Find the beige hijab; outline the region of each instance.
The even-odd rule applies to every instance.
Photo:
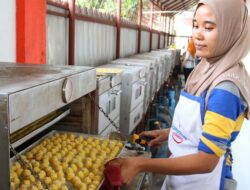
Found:
[[[247,55],[250,47],[250,40],[248,12],[242,0],[200,0],[198,6],[204,4],[210,7],[213,11],[215,15],[219,35],[217,40],[213,57],[208,59],[202,59],[201,61],[193,71],[187,81],[185,89],[188,93],[199,96],[206,90],[210,91],[219,83],[223,81],[231,81],[238,86],[241,94],[248,105],[248,109],[246,114],[246,118],[250,118],[250,113],[249,109],[250,103],[250,78],[244,66],[241,62],[241,59]]]

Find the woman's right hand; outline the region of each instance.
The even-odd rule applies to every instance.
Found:
[[[157,130],[147,131],[143,131],[140,135],[140,136],[149,137],[153,140],[148,141],[148,146],[157,148],[161,146],[163,142],[167,140],[169,135],[170,130],[169,128],[167,129]]]

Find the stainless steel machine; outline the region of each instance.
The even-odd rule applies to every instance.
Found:
[[[145,60],[128,58],[122,58],[120,59],[119,59],[112,61],[112,63],[121,65],[132,66],[130,67],[136,66],[140,66],[145,68],[146,72],[145,79],[146,77],[145,85],[144,102],[144,113],[146,113],[148,109],[149,105],[151,101],[151,93],[150,91],[152,87],[153,81],[155,81],[155,71],[153,65],[153,61],[149,60]]]
[[[154,50],[150,52],[153,56],[154,55],[163,57],[164,65],[164,73],[163,80],[166,81],[168,80],[173,67],[172,68],[173,61],[171,61],[172,57],[171,59],[171,52],[167,51],[164,51]]]
[[[177,60],[176,56],[177,57],[176,53],[177,54],[176,50],[164,49],[157,49],[159,50],[150,51],[153,52],[158,52],[163,53],[165,54],[165,58],[168,63],[167,66],[168,64],[167,68],[168,66],[168,71],[169,69],[171,73],[172,71],[173,70],[175,65],[176,65]]]
[[[161,75],[160,82],[161,80],[160,85],[162,85],[164,83],[166,74],[166,64],[164,55],[159,53],[149,52],[147,53],[143,53],[143,55],[147,56],[151,56],[157,59],[161,65],[161,70],[162,68],[161,73]]]
[[[121,87],[122,92],[121,96],[120,117],[120,131],[125,135],[129,135],[135,128],[141,120],[142,119],[143,111],[143,106],[145,82],[145,75],[146,71],[145,68],[136,66],[130,67],[130,66],[114,64],[108,64],[98,67],[98,69],[109,69],[118,68],[122,70],[121,77],[122,86]]]
[[[4,63],[0,63],[0,136],[0,150],[1,154],[0,159],[0,190],[10,190],[10,151],[26,142],[30,139],[46,129],[68,114],[69,114],[70,110],[60,111],[64,107],[92,91],[96,88],[96,73],[94,68],[89,67],[67,66],[30,65]],[[45,116],[55,112],[56,114],[50,120],[42,125],[29,125],[32,123],[37,121]]]
[[[162,79],[163,73],[162,71],[163,65],[161,58],[162,57],[156,56],[145,54],[137,54],[132,56],[134,58],[138,58],[146,60],[154,60],[154,64],[155,64],[157,68],[157,72],[156,77],[157,75],[156,86],[156,91],[154,92],[158,92],[160,88],[162,83]]]
[[[104,112],[104,113],[99,110],[96,118],[98,118],[98,122],[97,133],[98,134],[102,136],[107,136],[109,135],[111,131],[115,131],[117,130],[109,120],[104,114],[107,114],[110,119],[115,122],[116,127],[119,127],[120,117],[120,110],[121,88],[121,72],[123,72],[119,69],[112,69],[108,70],[98,69],[96,70],[97,74],[97,82],[98,100],[99,106]]]

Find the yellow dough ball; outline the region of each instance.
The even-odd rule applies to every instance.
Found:
[[[37,158],[35,159],[39,161],[42,160],[43,156],[43,155],[40,151],[40,153],[36,154],[35,158]]]
[[[34,169],[33,170],[38,173],[42,170],[38,167],[34,167]]]
[[[78,144],[80,145],[77,145],[76,150],[79,151],[83,150],[84,148],[82,144]]]
[[[90,143],[95,139],[92,137],[87,137],[86,141],[89,143]]]
[[[85,175],[82,171],[79,171],[77,175],[80,179],[84,179]]]
[[[75,135],[71,133],[70,135],[69,133],[69,139],[73,141],[75,139]]]
[[[92,182],[93,185],[98,186],[100,185],[100,181],[94,180]]]
[[[92,152],[91,151],[89,155],[90,157],[90,158],[95,160],[97,155],[97,153],[93,151]]]
[[[64,186],[61,186],[60,190],[68,190],[68,187],[66,185],[62,185]]]
[[[68,172],[70,173],[67,173],[66,179],[69,181],[71,181],[74,177],[75,176],[73,172]]]
[[[92,166],[93,165],[91,160],[86,160],[85,165],[87,168],[91,168]]]
[[[18,162],[15,164],[16,168],[17,169],[21,169],[22,168],[19,162]]]
[[[84,140],[82,143],[82,144],[84,147],[88,145],[88,142]]]
[[[11,190],[15,190],[16,188],[16,186],[12,181],[10,185],[11,189]]]
[[[89,171],[88,177],[90,177],[91,181],[95,175],[94,173],[90,172]]]
[[[86,168],[82,168],[82,170],[81,170],[84,174],[88,174],[89,172],[90,171]]]
[[[36,179],[35,178],[32,174],[30,177],[29,175],[29,180],[33,183],[34,183]]]
[[[29,177],[31,175],[31,171],[27,169],[26,168],[23,172],[23,176],[25,177]]]
[[[66,173],[73,173],[75,172],[71,169],[73,168],[67,168]]]
[[[44,182],[49,185],[52,183],[52,179],[49,177],[45,177]]]
[[[62,177],[59,176],[58,179],[62,184],[66,183],[66,178],[64,176]]]
[[[59,190],[60,186],[56,185],[57,184],[53,184],[50,186],[50,190]]]
[[[87,184],[91,184],[92,181],[90,177],[86,177],[84,180],[85,183]]]
[[[33,185],[32,185],[30,189],[33,190],[39,190],[37,186]]]
[[[40,181],[37,181],[36,184],[39,190],[45,189],[44,188]]]
[[[79,190],[87,190],[87,185],[85,183],[81,183],[81,187],[80,185]]]
[[[95,147],[97,152],[101,150],[102,149],[100,145],[99,144]]]
[[[28,190],[29,188],[29,186],[23,185],[21,185],[19,189],[20,190]]]
[[[56,180],[52,183],[58,186],[59,188],[62,184],[62,182],[60,180]]]
[[[68,166],[68,162],[63,162],[62,165],[63,170],[68,170],[66,169],[70,166]]]
[[[75,172],[79,169],[78,168],[75,164],[71,164],[71,170],[72,168],[73,172]]]
[[[92,172],[96,175],[99,175],[103,173],[103,171],[102,170],[98,168],[94,168],[93,170],[92,168]]]
[[[76,164],[77,168],[80,169],[83,167],[83,163],[81,161],[77,161]]]
[[[15,171],[11,170],[10,174],[11,178],[18,178],[18,175]]]
[[[23,184],[27,186],[30,186],[31,184],[30,180],[23,180]]]
[[[40,167],[40,163],[35,160],[32,160],[31,163],[33,167]]]
[[[20,179],[18,177],[14,177],[14,179],[13,177],[11,181],[16,185],[14,186],[18,186],[20,183]]]
[[[56,180],[58,176],[57,175],[54,171],[53,174],[52,172],[50,176],[52,180]]]
[[[75,188],[76,186],[78,188],[80,185],[82,183],[80,178],[76,176],[71,180],[71,181]]]
[[[88,190],[96,190],[97,188],[98,187],[93,184],[91,184],[88,186]]]
[[[83,150],[79,152],[79,157],[82,159],[86,157],[86,152]]]
[[[77,139],[78,140],[81,142],[84,140],[83,136],[78,136]]]
[[[117,145],[120,149],[124,146],[122,142],[118,142]]]
[[[57,174],[58,178],[64,178],[64,172],[62,171],[58,171]]]
[[[40,171],[38,175],[40,177],[38,178],[44,179],[46,177],[46,173],[44,171]]]
[[[20,168],[16,170],[16,172],[18,176],[22,174],[23,170],[24,169]]]
[[[26,155],[27,159],[30,160],[33,158],[33,154],[30,152],[29,151]]]

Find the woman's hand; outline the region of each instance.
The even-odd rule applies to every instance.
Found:
[[[143,161],[143,158],[139,157],[129,157],[125,158],[118,158],[114,160],[110,161],[109,165],[110,164],[112,164],[119,163],[121,167],[121,172],[122,182],[126,185],[131,184],[131,183],[133,180],[141,171],[140,167]]]
[[[143,136],[153,138],[153,139],[148,142],[148,144],[149,146],[157,148],[161,146],[163,142],[167,140],[168,138],[170,129],[164,129],[160,130],[155,130],[149,131],[145,131],[140,134],[140,136]]]

